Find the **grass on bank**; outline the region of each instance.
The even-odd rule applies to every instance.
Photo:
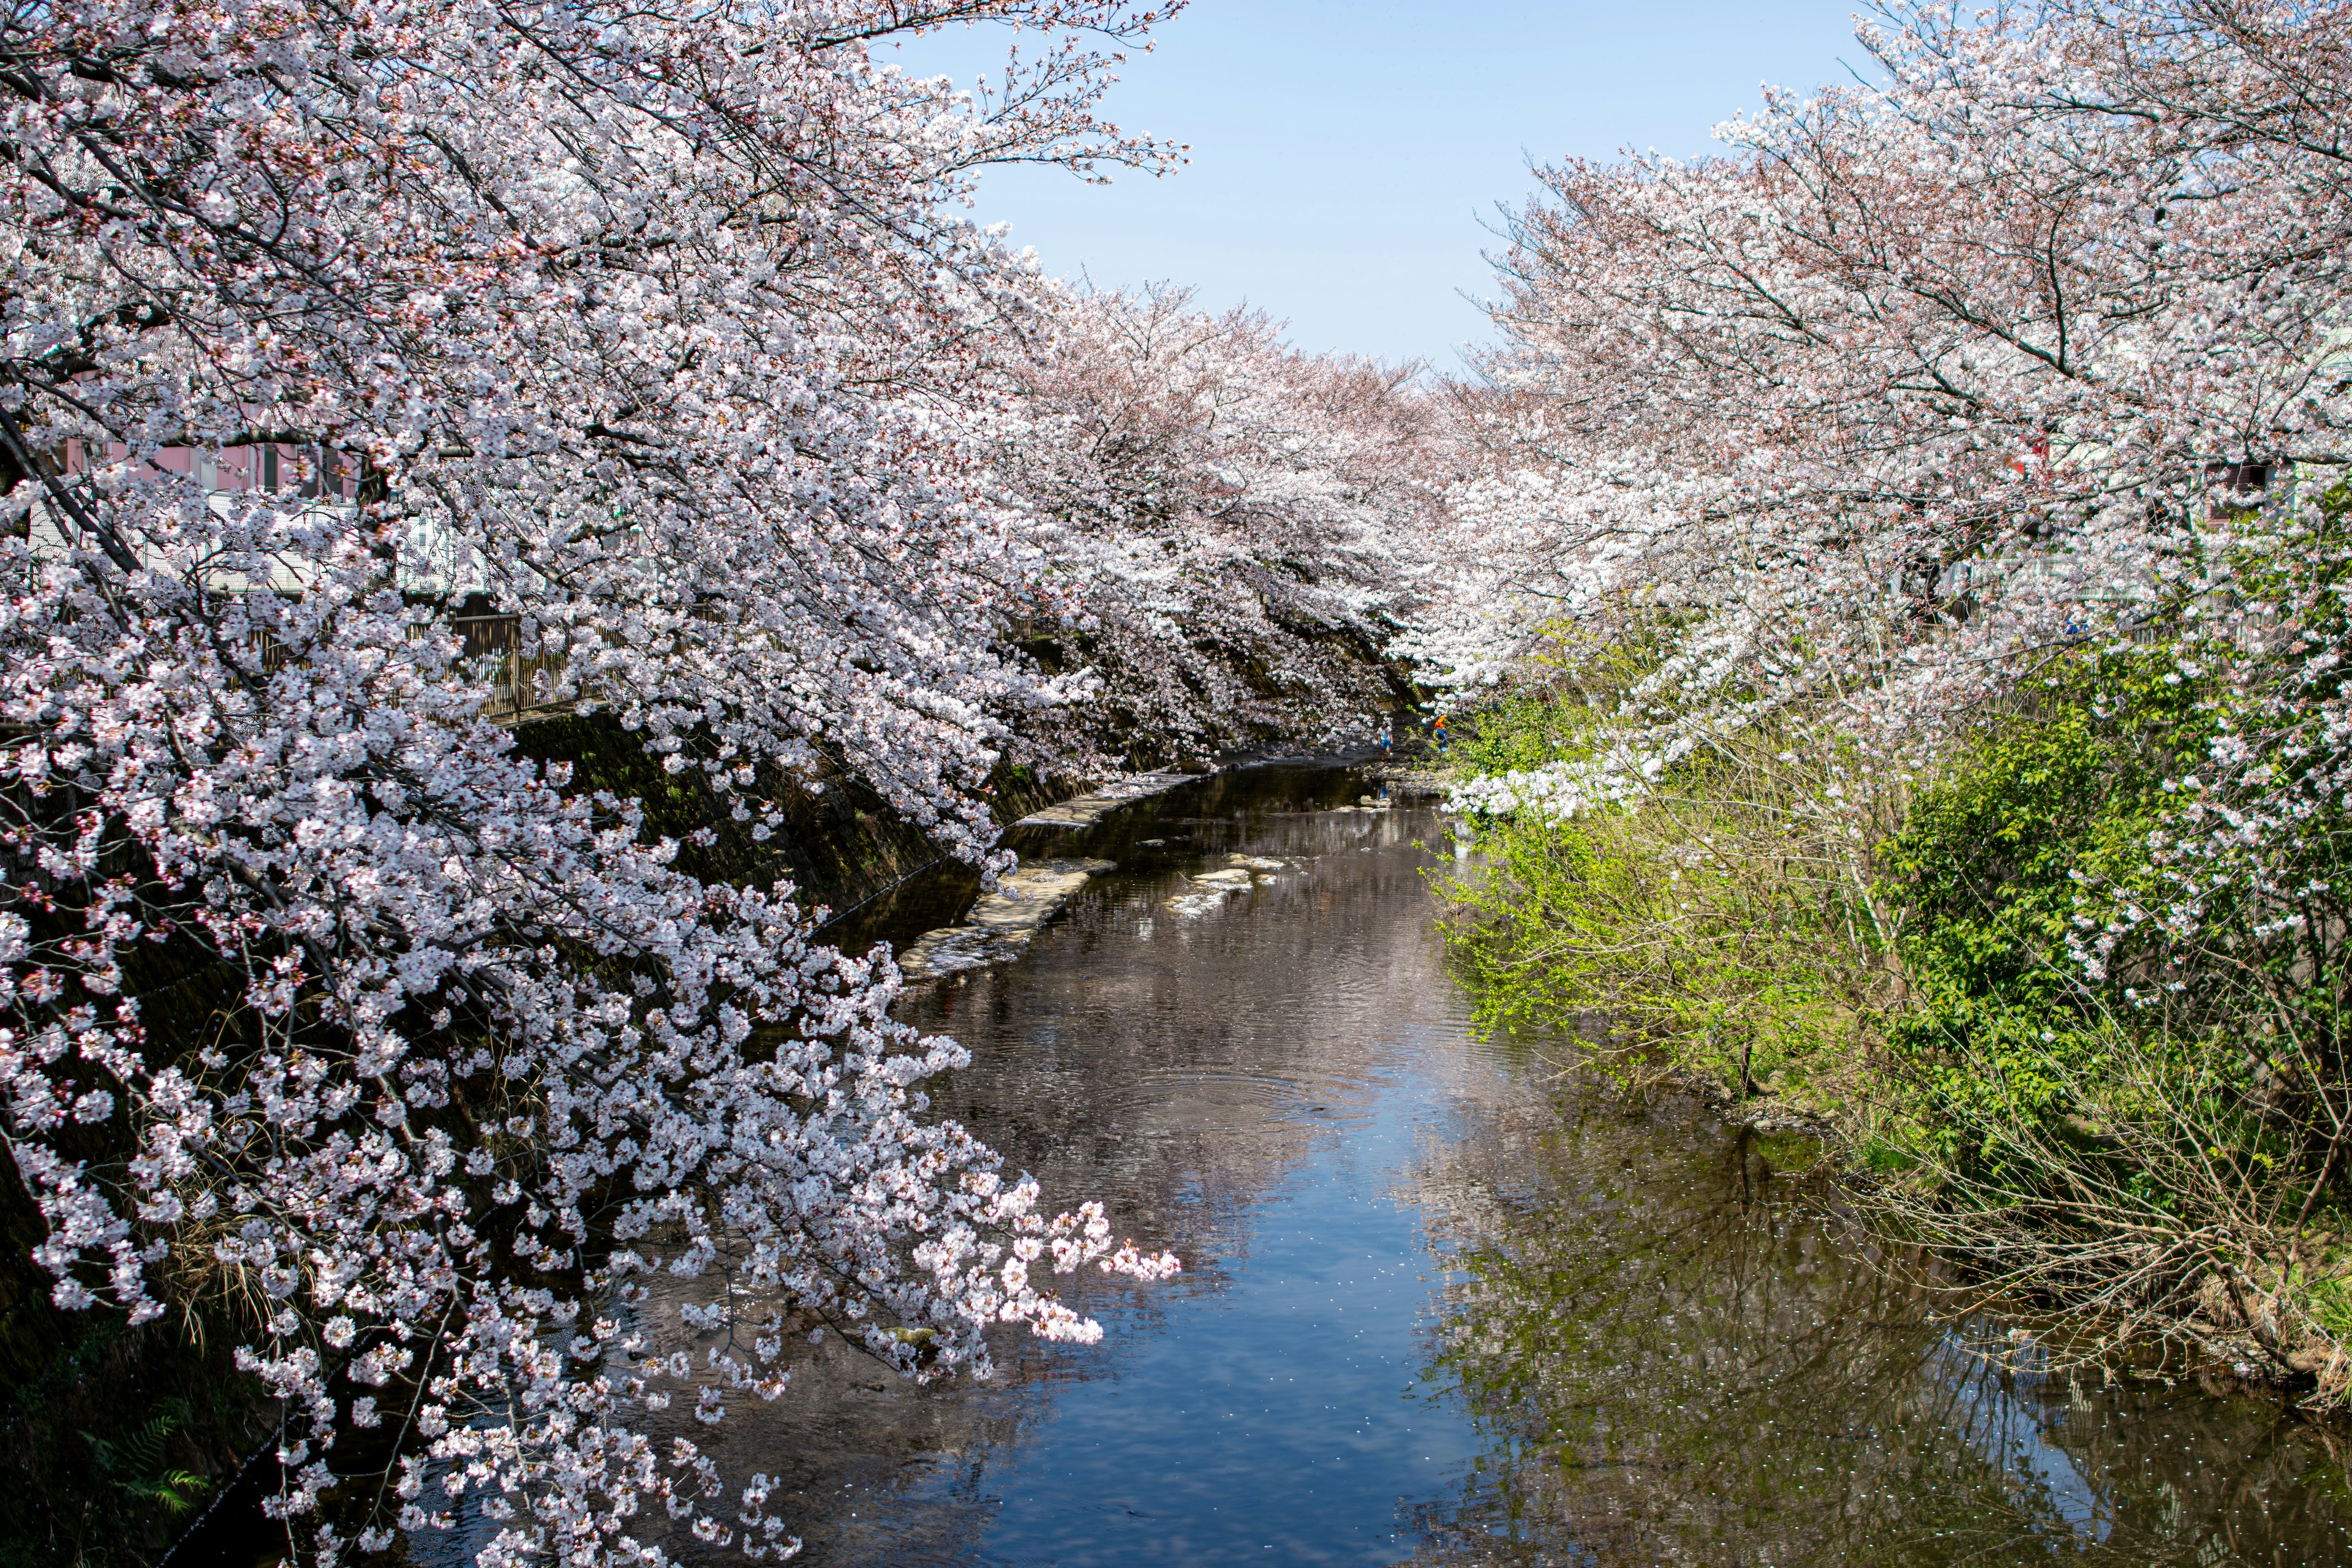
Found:
[[[1801,1104],[1833,1104],[1860,1089],[1855,1073],[1893,999],[1872,888],[1855,879],[1853,859],[1804,806],[1797,781],[1759,763],[1760,747],[1717,754],[1675,772],[1635,810],[1601,812],[1562,822],[1521,816],[1484,825],[1479,869],[1449,884],[1448,933],[1486,1026],[1541,1027],[1595,1014],[1611,1023],[1610,1066],[1622,1074],[1682,1076],[1738,1100],[1767,1093]]]
[[[2089,966],[2116,906],[2164,907],[2179,868],[2152,847],[2180,825],[2183,778],[2236,719],[2226,648],[2186,643],[2094,652],[2055,663],[2008,711],[1984,724],[1925,788],[1880,778],[1796,733],[1757,733],[1694,752],[1634,805],[1549,822],[1527,814],[1481,823],[1481,863],[1448,884],[1448,936],[1488,1026],[1545,1026],[1599,1013],[1613,1026],[1605,1063],[1622,1075],[1696,1081],[1734,1100],[1768,1094],[1835,1128],[1859,1187],[1887,1218],[1936,1245],[1981,1283],[2074,1314],[2086,1352],[2186,1344],[2311,1388],[2320,1402],[2352,1405],[2352,1101],[2342,1033],[2352,994],[2352,912],[2335,893],[2352,822],[2320,809],[2296,839],[2284,877],[2306,906],[2287,919],[2255,891],[2210,890],[2189,927],[2127,926]],[[1496,773],[1583,757],[1605,703],[1557,689],[1517,696],[1473,717],[1455,757],[1461,774]]]

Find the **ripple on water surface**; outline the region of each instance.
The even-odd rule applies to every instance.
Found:
[[[784,1399],[740,1408],[709,1436],[730,1474],[772,1473],[816,1564],[1372,1563],[1933,1565],[2352,1563],[2341,1436],[2289,1420],[2274,1404],[2152,1383],[2110,1387],[1998,1373],[1852,1235],[1826,1222],[1764,1149],[1678,1100],[1630,1109],[1559,1073],[1540,1053],[1472,1040],[1433,932],[1423,872],[1438,825],[1419,812],[1333,812],[1365,786],[1331,769],[1229,774],[1026,849],[1116,859],[1019,963],[911,994],[904,1016],[963,1039],[976,1058],[938,1099],[1064,1200],[1102,1196],[1121,1232],[1186,1258],[1181,1279],[1135,1290],[1085,1278],[1074,1293],[1110,1331],[1093,1351],[1008,1342],[997,1383],[918,1392],[836,1344],[808,1351]],[[1165,907],[1235,851],[1286,860],[1286,869],[1187,914]]]

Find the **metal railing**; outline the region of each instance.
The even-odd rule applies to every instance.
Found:
[[[557,710],[569,706],[568,700],[549,697],[567,662],[562,652],[525,655],[521,648],[520,616],[509,613],[452,616],[444,624],[460,638],[459,663],[471,676],[486,681],[491,689],[481,713],[487,718],[507,722],[535,713]],[[255,632],[264,671],[272,673],[301,662],[293,649],[267,629]],[[413,623],[408,633],[413,640],[424,637],[430,623]]]
[[[510,720],[566,706],[563,701],[548,697],[565,666],[566,657],[561,653],[525,654],[521,649],[520,617],[515,615],[488,614],[454,616],[446,624],[461,637],[460,661],[491,686],[491,695],[483,710],[485,718]]]

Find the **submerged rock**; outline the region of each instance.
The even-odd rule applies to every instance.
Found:
[[[961,924],[927,932],[898,959],[901,972],[910,981],[935,979],[1018,957],[1034,935],[1091,877],[1117,868],[1113,861],[1087,858],[1058,858],[1024,864],[1000,879],[998,889],[981,898]]]
[[[929,931],[898,956],[901,973],[911,982],[943,977],[1016,958],[1026,945],[1025,932],[1020,940],[1007,940],[978,928],[959,926]]]
[[[1376,765],[1368,770],[1371,777],[1389,783],[1410,794],[1444,794],[1458,780],[1451,771],[1388,763]]]
[[[1211,912],[1221,907],[1231,889],[1219,889],[1181,895],[1165,901],[1164,907],[1176,913],[1189,917],[1195,917]]]

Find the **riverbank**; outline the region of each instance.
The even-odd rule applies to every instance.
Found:
[[[2197,704],[2120,657],[2081,679],[2138,702],[2138,739],[2104,735],[2063,687],[2042,705],[1988,725],[1934,777],[1878,791],[1768,734],[1723,743],[1619,795],[1575,757],[1581,718],[1523,699],[1469,724],[1451,790],[1483,853],[1444,886],[1451,949],[1489,1027],[1542,1028],[1592,1014],[1613,1021],[1595,1060],[1626,1081],[1679,1085],[1768,1131],[1805,1131],[1828,1139],[1854,1195],[1885,1228],[1931,1246],[1957,1273],[2033,1310],[2082,1364],[2146,1356],[2273,1383],[2318,1407],[2339,1408],[2352,1390],[2352,1254],[2344,1247],[2342,1136],[2329,1118],[2342,1079],[2326,1030],[2262,1010],[2241,980],[2121,949],[2102,963],[2081,934],[2102,884],[2156,902],[2160,877],[2135,870],[2167,796],[2146,758],[2203,744],[2158,722],[2203,723]]]

